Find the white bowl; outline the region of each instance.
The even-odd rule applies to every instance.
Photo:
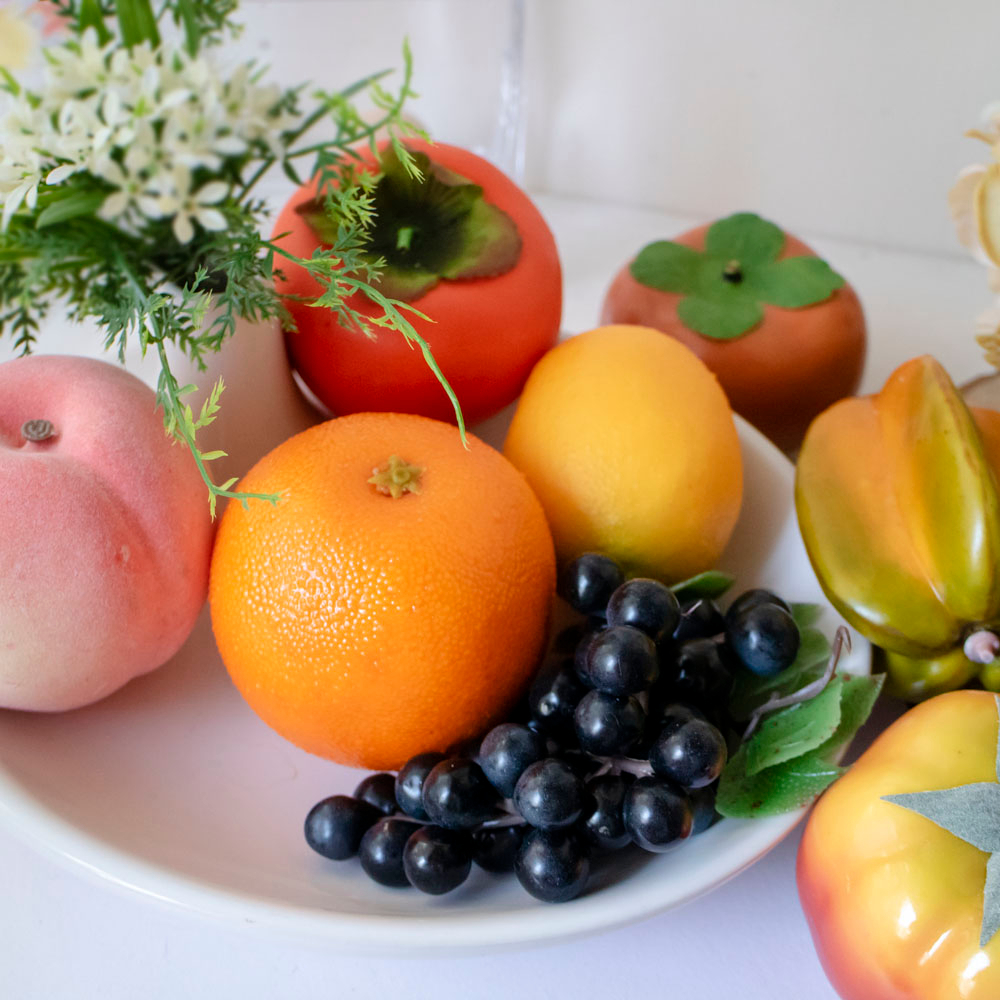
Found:
[[[403,953],[479,951],[569,938],[642,919],[706,892],[746,868],[779,842],[800,820],[804,811],[753,821],[724,820],[667,855],[625,853],[597,872],[584,896],[568,903],[550,906],[531,899],[512,877],[491,876],[476,869],[464,887],[442,898],[383,888],[367,880],[356,862],[330,863],[307,849],[301,823],[310,807],[326,795],[351,792],[361,774],[297,751],[258,720],[231,685],[214,647],[206,613],[188,644],[171,663],[90,708],[54,716],[0,710],[0,818],[35,844],[85,872],[156,899],[234,924],[318,939],[335,948]],[[786,458],[753,428],[739,420],[745,468],[745,502],[737,530],[719,567],[737,574],[736,591],[754,585],[769,586],[790,600],[824,602],[799,537],[792,498],[792,468]],[[841,662],[844,669],[866,673],[871,665],[869,644],[853,633],[853,652]],[[840,620],[828,605],[821,625],[830,636]]]

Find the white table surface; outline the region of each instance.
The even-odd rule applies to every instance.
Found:
[[[55,860],[0,828],[0,997],[4,1000],[87,1000],[206,998],[214,1000],[324,996],[337,998],[406,996],[407,1000],[471,1000],[508,994],[526,1000],[538,997],[629,998],[674,996],[702,1000],[738,996],[743,1000],[835,1000],[814,953],[795,889],[794,866],[799,834],[793,834],[755,866],[707,896],[635,926],[565,944],[491,955],[429,959],[371,958],[334,953],[317,945],[267,937],[250,925],[238,931],[120,889],[90,872]],[[934,353],[959,382],[987,369],[973,340],[973,316],[988,303],[983,270],[963,258],[913,254],[816,238],[810,242],[857,287],[869,320],[870,354],[862,389],[874,391],[900,362],[919,353]],[[615,269],[646,241],[673,236],[692,221],[605,204],[540,197],[539,203],[556,232],[564,262],[566,285],[565,330],[580,331],[596,325],[601,299]],[[864,744],[898,709],[884,705],[859,741]],[[46,350],[69,349],[56,334],[41,345]],[[8,345],[0,345],[0,361],[7,356]]]

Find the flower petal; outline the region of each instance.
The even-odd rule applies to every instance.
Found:
[[[79,169],[79,165],[73,164],[63,164],[50,171],[46,177],[46,183],[52,185],[60,184],[64,180],[73,174]]]
[[[198,204],[205,205],[209,205],[217,203],[225,198],[229,191],[229,185],[222,181],[214,181],[206,184],[199,189],[195,195],[195,199]]]
[[[220,211],[210,208],[201,208],[196,215],[197,221],[201,224],[204,229],[211,231],[219,231],[224,230],[227,226],[227,221],[224,215]]]
[[[955,228],[959,243],[975,254],[981,253],[975,219],[975,192],[986,169],[984,165],[974,165],[965,168],[960,172],[948,195],[948,204]]]
[[[124,213],[128,207],[129,201],[129,195],[124,191],[119,190],[111,194],[105,199],[100,208],[98,214],[102,218],[108,220],[116,218]]]
[[[1000,164],[994,163],[986,169],[976,188],[975,197],[975,213],[979,242],[990,261],[996,266],[1000,266]]]
[[[189,216],[183,213],[179,213],[174,217],[172,226],[174,234],[180,244],[186,244],[192,240],[194,236],[194,230],[193,225]]]

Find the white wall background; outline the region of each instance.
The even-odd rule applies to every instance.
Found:
[[[733,0],[527,0],[527,185],[534,190],[605,199],[703,218],[753,208],[797,231],[938,252],[958,253],[946,209],[945,195],[958,168],[983,156],[986,148],[962,135],[986,103],[1000,98],[1000,3],[990,0]],[[245,6],[246,45],[263,55],[286,80],[310,76],[333,88],[381,66],[397,66],[404,33],[412,40],[421,99],[412,108],[440,139],[479,145],[490,138],[507,6],[506,0],[252,0]]]

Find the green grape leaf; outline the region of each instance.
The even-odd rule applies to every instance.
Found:
[[[802,603],[794,602],[790,605],[793,619],[800,630],[816,624],[822,616],[823,610],[823,606],[815,603]]]
[[[869,717],[884,685],[885,674],[863,676],[841,675],[840,720],[836,729],[826,741],[816,748],[816,754],[829,759],[846,746]]]
[[[709,570],[671,585],[671,589],[680,603],[699,598],[714,599],[721,596],[731,587],[735,578],[730,574],[715,570]]]
[[[807,805],[843,773],[844,769],[826,760],[814,752],[796,757],[752,775],[747,773],[747,748],[745,744],[733,755],[721,775],[716,801],[716,810],[724,816],[734,818],[754,818],[781,814]]]
[[[831,737],[837,729],[841,719],[841,690],[843,682],[839,677],[834,677],[819,694],[805,701],[781,709],[766,717],[746,745],[746,774],[752,776],[766,769],[816,749]]]

